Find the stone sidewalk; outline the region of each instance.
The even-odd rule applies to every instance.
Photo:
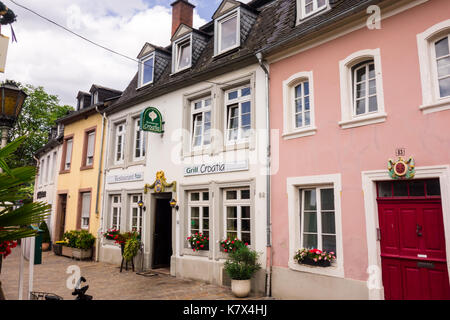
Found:
[[[85,277],[89,286],[87,294],[92,295],[95,300],[238,300],[232,294],[230,288],[213,285],[199,281],[175,278],[167,274],[159,273],[150,277],[138,275],[130,269],[121,273],[118,266],[100,262],[82,261],[73,260],[69,258],[54,255],[53,252],[43,252],[41,265],[36,265],[34,269],[34,291],[50,292],[69,300],[75,299],[71,294],[72,290],[67,289],[66,282],[70,274],[66,274],[67,266],[76,265],[81,268],[81,275]],[[19,266],[20,247],[16,247],[10,256],[3,260],[3,264],[0,279],[7,300],[18,300]],[[24,296],[28,286],[28,263],[25,259]],[[246,299],[266,299],[262,296],[252,295]]]

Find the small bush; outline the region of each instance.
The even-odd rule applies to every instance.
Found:
[[[88,249],[92,248],[95,242],[95,237],[86,230],[73,230],[75,231],[71,231],[64,233],[64,240],[67,244],[68,247],[75,248],[84,249]]]
[[[229,259],[225,262],[224,266],[225,270],[231,279],[236,280],[246,280],[251,279],[256,272],[262,267],[258,262],[259,255],[256,251],[252,250],[245,246],[240,246],[237,250],[230,253]]]
[[[48,243],[52,240],[50,238],[50,234],[48,228],[48,227],[45,221],[44,221],[40,224],[39,229],[42,230],[42,242],[44,243]]]

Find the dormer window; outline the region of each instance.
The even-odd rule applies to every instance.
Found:
[[[83,107],[84,98],[82,96],[78,101],[78,106],[77,110],[79,110],[83,109],[84,105]]]
[[[95,91],[92,96],[92,100],[91,105],[94,105],[98,103],[98,91]]]
[[[297,0],[297,2],[299,9],[299,15],[300,19],[304,19],[314,14],[327,8],[328,8],[328,0]]]
[[[240,12],[239,7],[237,10],[233,11],[222,18],[218,18],[215,22],[216,48],[216,55],[220,54],[235,48],[240,45]]]
[[[173,45],[174,58],[173,65],[174,66],[173,73],[175,73],[191,67],[192,61],[192,36],[191,34],[185,37],[184,37],[179,40],[175,41]]]
[[[140,60],[139,75],[139,85],[140,87],[144,86],[153,82],[154,74],[154,53],[151,54],[145,57]]]

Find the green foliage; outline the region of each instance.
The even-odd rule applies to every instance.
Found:
[[[6,146],[0,150],[0,167],[3,171],[0,175],[0,242],[17,240],[23,238],[34,236],[37,232],[29,228],[30,225],[41,223],[44,218],[48,216],[51,208],[48,204],[40,202],[34,202],[24,203],[24,199],[29,195],[24,190],[24,185],[31,185],[35,178],[35,167],[21,167],[12,169],[7,165],[6,159],[16,152],[25,139],[25,137],[21,137]]]
[[[72,230],[74,231],[69,231],[64,233],[63,237],[65,242],[66,242],[66,246],[73,248],[85,249],[89,249],[92,248],[95,242],[95,237],[86,230]]]
[[[49,243],[50,241],[50,235],[47,224],[44,220],[40,225],[39,228],[41,231],[42,229],[42,242],[45,243]]]
[[[231,279],[236,280],[247,280],[252,278],[252,277],[261,267],[260,263],[258,263],[259,254],[256,251],[252,250],[245,246],[241,246],[236,250],[230,253],[229,258],[224,264],[224,268],[227,273]]]
[[[48,94],[43,87],[36,87],[29,85],[24,86],[19,83],[19,87],[26,92],[28,96],[24,103],[20,114],[13,129],[11,130],[9,139],[12,140],[25,135],[29,138],[20,146],[17,151],[7,162],[13,167],[27,166],[35,165],[33,158],[34,154],[48,142],[50,129],[55,125],[55,120],[64,116],[74,108],[66,105],[62,106],[59,103],[59,98],[55,95]]]
[[[123,255],[123,256],[126,261],[131,261],[137,254],[139,250],[140,246],[140,242],[137,238],[133,237],[133,238],[128,239],[125,244]]]

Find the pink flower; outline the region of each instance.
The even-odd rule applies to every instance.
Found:
[[[316,262],[317,262],[317,258],[312,259]]]

